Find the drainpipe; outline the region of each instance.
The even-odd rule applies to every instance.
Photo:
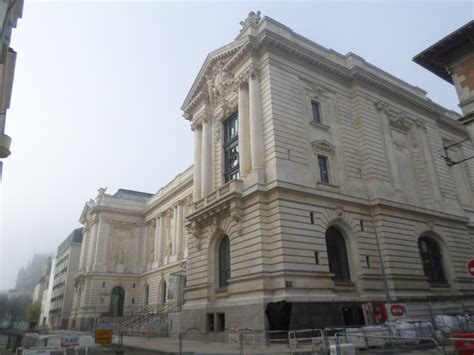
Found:
[[[390,295],[387,277],[384,265],[383,257],[381,253],[381,251],[377,229],[374,214],[372,203],[370,199],[369,192],[367,185],[368,184],[364,182],[364,186],[367,194],[367,200],[369,207],[369,211],[374,227],[374,231],[377,249],[379,257],[380,264],[383,277],[384,285],[384,289],[387,303],[391,303],[392,301]],[[360,170],[360,172],[362,178],[362,173]]]

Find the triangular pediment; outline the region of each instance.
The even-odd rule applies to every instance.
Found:
[[[208,54],[196,78],[195,79],[191,88],[187,95],[185,100],[181,107],[181,110],[185,111],[192,101],[197,97],[200,92],[205,92],[207,95],[207,89],[203,90],[205,86],[207,86],[206,82],[213,74],[215,67],[226,70],[232,65],[234,59],[241,56],[240,55],[248,43],[248,38],[238,40],[234,41]]]
[[[96,202],[92,199],[91,199],[87,202],[86,202],[84,206],[80,216],[79,221],[84,224],[90,211],[96,206]]]

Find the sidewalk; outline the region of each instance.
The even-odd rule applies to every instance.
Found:
[[[176,338],[153,338],[124,336],[122,345],[132,347],[158,351],[167,354],[179,354],[179,340]],[[206,343],[197,341],[183,340],[183,355],[204,355],[217,354],[240,355],[240,348],[239,344],[220,343]],[[244,354],[255,355],[264,355],[268,354],[277,355],[287,355],[291,354],[290,349],[285,345],[273,345],[270,347],[260,346],[256,346],[249,344],[244,344]],[[306,354],[310,355],[313,354],[311,349],[301,348],[296,352],[302,355]],[[119,340],[114,338],[114,345]]]
[[[122,345],[130,347],[151,350],[159,354],[179,354],[179,340],[176,338],[153,338],[124,336]],[[206,343],[197,341],[183,340],[183,355],[213,355],[217,354],[234,355],[240,355],[240,349],[239,344],[219,343]],[[317,350],[313,352],[310,346],[306,346],[298,347],[296,351],[291,352],[287,345],[272,345],[271,347],[261,346],[256,346],[249,344],[244,344],[244,354],[249,355],[289,355],[293,354],[304,355],[309,355],[318,354]],[[375,350],[359,351],[358,354],[370,354],[389,355],[396,354],[429,355],[442,354],[442,351],[435,349],[418,349],[395,351],[397,350]],[[117,339],[114,338],[114,344],[117,344]]]

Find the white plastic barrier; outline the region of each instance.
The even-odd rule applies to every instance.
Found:
[[[330,354],[333,355],[356,355],[356,350],[353,344],[342,344],[338,345],[331,345],[330,348]]]

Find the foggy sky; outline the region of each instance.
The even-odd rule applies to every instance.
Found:
[[[244,19],[250,10],[259,10],[319,44],[344,54],[350,51],[362,56],[369,62],[410,83],[426,90],[430,98],[449,109],[459,112],[454,87],[411,61],[412,57],[474,17],[473,2],[404,2],[383,4],[354,2],[235,3],[102,2],[38,2],[26,0],[23,17],[13,32],[12,47],[18,52],[11,108],[7,113],[6,134],[12,137],[12,155],[4,161],[1,201],[0,289],[13,287],[19,267],[26,264],[35,252],[53,251],[72,230],[80,226],[78,220],[85,202],[96,196],[98,187],[108,187],[108,194],[124,188],[153,193],[193,162],[193,139],[189,125],[182,116],[179,109],[207,53],[233,40],[240,30],[239,22]]]

